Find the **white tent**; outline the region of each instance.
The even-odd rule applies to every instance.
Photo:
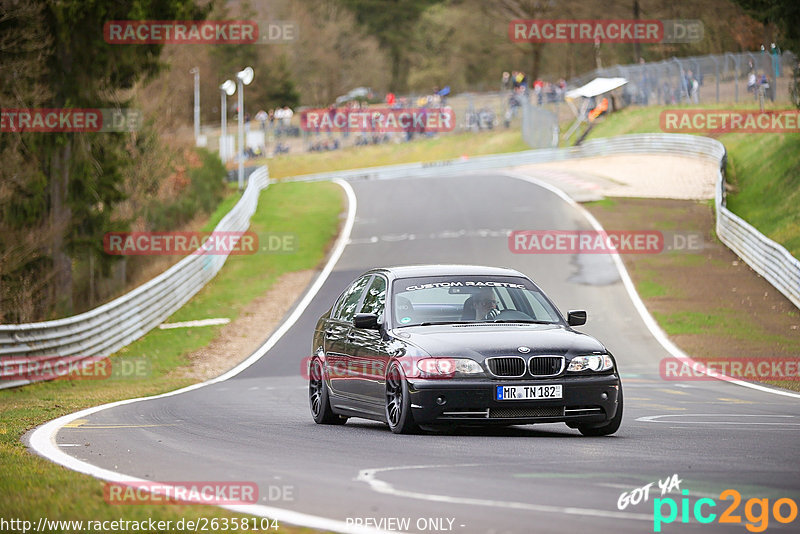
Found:
[[[619,77],[613,78],[596,78],[583,86],[569,91],[565,94],[565,98],[572,99],[579,97],[591,98],[616,89],[628,83],[627,79]]]

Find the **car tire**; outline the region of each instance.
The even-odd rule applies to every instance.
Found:
[[[601,426],[582,425],[578,426],[578,429],[583,436],[604,436],[614,434],[619,428],[622,420],[623,412],[623,392],[621,384],[618,397],[618,406],[614,417],[607,423]]]
[[[318,424],[342,425],[347,421],[346,417],[339,416],[332,411],[327,384],[325,380],[321,361],[315,357],[311,362],[309,368],[309,400],[311,412],[315,422]]]
[[[386,376],[385,417],[391,431],[396,434],[412,434],[418,432],[419,428],[414,421],[412,411],[411,413],[409,389],[407,381],[400,367],[397,363],[392,363]]]

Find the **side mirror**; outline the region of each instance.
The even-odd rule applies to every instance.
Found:
[[[355,315],[353,322],[356,328],[369,329],[378,329],[379,327],[376,314],[363,313],[359,313]]]
[[[587,312],[583,310],[569,310],[567,320],[569,326],[577,326],[584,325],[587,320]]]

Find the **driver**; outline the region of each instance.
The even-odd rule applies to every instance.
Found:
[[[475,320],[479,321],[486,320],[493,320],[499,315],[498,302],[495,297],[494,291],[490,288],[483,288],[474,297]]]

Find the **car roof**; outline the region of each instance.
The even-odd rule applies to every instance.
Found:
[[[389,274],[395,278],[412,278],[434,276],[514,276],[527,278],[525,275],[513,269],[487,266],[449,264],[429,264],[427,265],[416,265],[396,266],[380,268],[372,270],[371,272],[384,272]]]

